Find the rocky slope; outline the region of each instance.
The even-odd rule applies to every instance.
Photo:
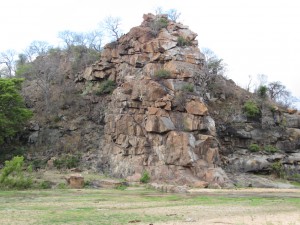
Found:
[[[278,106],[267,98],[263,99],[250,93],[234,84],[234,82],[221,77],[217,77],[222,81],[222,88],[218,88],[219,93],[208,105],[212,116],[216,121],[217,133],[217,137],[221,144],[220,153],[222,157],[222,167],[234,184],[245,186],[268,187],[277,187],[278,185],[260,177],[256,177],[252,174],[266,175],[270,175],[296,181],[300,181],[300,125],[300,116],[297,110],[293,110],[282,108]],[[256,103],[260,109],[260,114],[255,118],[248,118],[243,109],[244,103],[250,100]]]
[[[63,100],[56,112],[56,116],[45,121],[39,117],[32,123],[29,141],[33,150],[28,157],[34,159],[39,153],[48,159],[67,153],[72,154],[80,152],[84,166],[119,177],[127,178],[131,180],[138,179],[144,171],[148,171],[153,181],[204,187],[208,185],[228,187],[233,184],[254,185],[258,182],[244,182],[245,178],[241,175],[248,172],[255,173],[272,173],[276,162],[283,169],[297,175],[300,170],[300,116],[296,113],[292,114],[273,107],[273,103],[265,102],[220,76],[215,76],[208,83],[205,60],[197,45],[196,34],[186,26],[168,20],[166,16],[147,14],[140,26],[135,27],[116,41],[105,46],[98,62],[86,68],[84,72],[74,75],[67,71],[62,71],[67,78],[63,87],[58,90],[54,89],[53,102]],[[261,116],[255,120],[247,118],[243,110],[243,104],[251,98],[260,102]],[[39,99],[35,92],[35,82],[28,82],[24,89],[25,94],[32,104],[31,106],[36,112],[39,107]],[[254,152],[248,149],[253,143],[262,148],[271,146],[277,149],[276,153],[265,150]],[[104,85],[112,90],[116,86],[110,96],[103,91]],[[67,95],[66,91],[69,87],[73,88]]]

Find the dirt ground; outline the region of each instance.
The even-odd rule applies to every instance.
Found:
[[[176,222],[172,222],[154,223],[157,225],[191,225],[195,224],[204,225],[216,224],[220,225],[224,224],[245,225],[252,225],[256,224],[269,225],[296,225],[300,224],[300,204],[298,207],[279,204],[269,204],[265,205],[249,206],[238,204],[237,205],[232,204],[205,206],[198,205],[192,206],[174,207],[170,209],[161,209],[155,208],[154,211],[162,212],[163,210],[167,214],[173,215],[177,213],[184,215],[185,220]],[[191,193],[196,196],[200,195],[211,196],[230,196],[239,198],[242,197],[256,197],[273,198],[279,200],[282,198],[300,198],[300,189],[254,189],[228,190],[200,189],[191,190]]]
[[[184,215],[184,219],[182,221],[170,222],[154,223],[157,225],[173,225],[212,224],[223,224],[250,225],[254,224],[277,225],[293,225],[300,224],[300,209],[296,210],[292,207],[286,207],[278,209],[275,205],[271,207],[258,207],[236,206],[232,205],[230,206],[226,205],[226,207],[222,206],[194,206],[174,207],[171,209],[165,209],[157,208],[152,210],[161,212],[165,210],[165,213],[170,215],[178,213]]]

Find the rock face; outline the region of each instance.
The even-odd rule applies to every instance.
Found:
[[[105,46],[98,62],[86,68],[80,73],[72,74],[72,62],[64,52],[60,56],[61,74],[65,75],[63,83],[60,78],[55,82],[51,82],[51,98],[53,114],[45,116],[41,93],[36,80],[28,80],[23,88],[26,104],[34,110],[36,116],[29,126],[27,139],[30,150],[27,154],[27,159],[48,160],[48,168],[54,168],[53,160],[58,157],[78,153],[83,168],[108,173],[114,176],[126,178],[128,182],[139,182],[144,171],[149,172],[152,183],[169,183],[157,186],[161,189],[171,190],[178,185],[187,185],[191,187],[216,187],[236,185],[255,186],[265,186],[265,179],[258,179],[253,173],[279,175],[283,172],[291,177],[299,180],[300,166],[300,114],[295,110],[284,109],[267,98],[263,99],[237,86],[232,80],[228,80],[221,75],[205,73],[205,58],[197,47],[196,34],[183,25],[168,20],[166,16],[146,14],[141,25],[132,29],[116,41]],[[260,112],[257,118],[247,118],[243,106],[249,99],[258,105]],[[74,180],[76,188],[83,186],[83,178],[78,177]],[[99,90],[106,85],[105,95]],[[251,145],[258,147],[258,151],[250,149]],[[106,185],[96,182],[94,186]],[[112,94],[106,94],[113,90]]]
[[[286,112],[285,109],[280,109],[272,107],[271,103],[266,100],[261,107],[261,113],[260,118],[254,120],[248,118],[242,119],[244,113],[240,112],[228,123],[218,124],[218,139],[222,145],[220,152],[222,156],[222,167],[227,173],[229,177],[232,177],[230,173],[237,174],[247,173],[256,174],[276,174],[276,176],[285,176],[287,179],[296,180],[300,171],[300,158],[298,157],[300,153],[300,131],[299,122],[300,116],[291,110]],[[250,149],[254,144],[258,149]],[[234,182],[239,179],[230,179]],[[258,184],[255,186],[263,186]]]
[[[111,97],[105,117],[105,144],[103,151],[102,163],[108,163],[111,174],[121,177],[127,177],[137,173],[141,174],[145,169],[149,172],[152,180],[183,184],[194,183],[201,180],[224,186],[228,180],[223,170],[218,167],[219,161],[219,145],[215,137],[216,133],[214,121],[209,115],[208,109],[200,96],[201,91],[200,84],[203,75],[204,57],[197,47],[196,34],[189,30],[187,26],[167,20],[166,15],[155,16],[147,13],[142,24],[132,29],[115,42],[105,46],[100,61],[87,69],[82,76],[86,80],[99,80],[110,79],[115,81],[118,85]],[[156,33],[155,25],[164,20],[167,24]],[[188,43],[184,46],[177,43],[179,38],[183,39]]]

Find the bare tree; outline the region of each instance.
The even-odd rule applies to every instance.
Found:
[[[248,75],[248,79],[249,77],[248,82],[245,89],[249,92],[250,92],[250,89],[251,91],[253,84],[252,86],[252,82],[253,78],[252,75]]]
[[[4,77],[5,79],[5,77],[9,77],[9,73],[10,73],[7,67],[2,67],[0,70],[0,78]]]
[[[92,49],[98,52],[100,52],[102,49],[103,31],[102,33],[100,30],[95,30],[93,31],[87,32],[85,36],[86,42],[87,47]]]
[[[224,74],[226,70],[226,65],[223,61],[223,59],[218,58],[216,54],[211,50],[207,48],[203,48],[202,51],[203,55],[204,54],[206,61],[206,67],[207,71],[209,74],[220,75],[224,75]]]
[[[14,75],[15,69],[15,63],[16,51],[11,49],[8,50],[0,53],[0,64],[4,64],[6,69],[3,69],[6,71],[6,75],[4,76],[11,77]]]
[[[51,47],[52,46],[48,43],[44,41],[33,41],[29,46],[29,47],[24,50],[26,51],[24,51],[27,56],[28,61],[31,62],[38,56],[42,56],[47,54],[47,53]]]
[[[159,15],[163,14],[164,11],[162,7],[158,6],[160,7],[157,7],[153,10],[155,11],[155,15]]]
[[[273,100],[279,103],[286,103],[288,99],[292,98],[291,97],[291,94],[281,82],[277,81],[276,81],[268,84],[268,89],[269,97]]]
[[[43,96],[45,104],[45,110],[47,114],[50,112],[50,106],[51,90],[51,86],[60,75],[59,70],[59,61],[60,59],[58,55],[53,55],[49,56],[40,56],[36,58],[33,63],[32,75],[35,77],[37,84],[40,88],[43,94]]]
[[[264,74],[258,74],[257,77],[258,82],[259,82],[258,86],[263,86],[267,85],[268,81],[268,76]]]
[[[67,30],[65,31],[59,32],[59,38],[63,40],[66,45],[67,49],[69,49],[73,46],[84,46],[88,48],[90,48],[100,53],[102,46],[103,33],[99,30],[96,30],[85,33],[81,32],[75,32]]]
[[[66,31],[62,31],[58,33],[58,37],[62,40],[63,40],[66,45],[66,46],[68,49],[75,44],[75,41],[77,37],[75,32],[68,30],[64,30]]]
[[[167,11],[168,17],[171,21],[176,22],[179,18],[181,14],[180,12],[179,12],[175,9],[171,9]]]
[[[119,17],[115,17],[109,16],[105,18],[104,21],[103,25],[105,30],[116,40],[118,40],[121,34],[120,26],[121,24],[121,19]]]

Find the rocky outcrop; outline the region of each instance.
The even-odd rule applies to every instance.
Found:
[[[222,145],[220,153],[222,157],[222,166],[229,175],[230,173],[237,174],[248,173],[263,174],[275,174],[278,176],[283,176],[290,179],[297,177],[300,171],[300,161],[298,157],[300,150],[300,138],[299,121],[300,117],[295,110],[287,110],[278,108],[274,103],[267,100],[257,99],[256,101],[261,103],[260,109],[261,111],[259,118],[248,118],[240,111],[229,121],[217,121],[218,139]],[[228,104],[233,104],[228,100],[226,100]],[[240,118],[244,118],[242,121]]]
[[[145,170],[149,172],[152,180],[157,181],[171,182],[179,184],[191,184],[201,180],[224,186],[229,181],[225,173],[219,166],[220,161],[219,152],[219,144],[215,136],[216,130],[214,121],[209,115],[208,109],[202,98],[200,85],[204,71],[204,57],[197,47],[196,34],[189,30],[187,26],[170,21],[163,15],[155,16],[147,13],[141,26],[132,28],[129,33],[125,34],[115,42],[105,46],[100,61],[88,68],[78,80],[90,80],[101,81],[108,79],[115,81],[118,86],[112,94],[105,116],[105,144],[103,148],[103,155],[101,163],[107,163],[111,174],[121,177],[126,177],[141,173]],[[158,32],[154,30],[156,23],[166,23]],[[178,44],[178,39],[184,39],[187,45]]]

